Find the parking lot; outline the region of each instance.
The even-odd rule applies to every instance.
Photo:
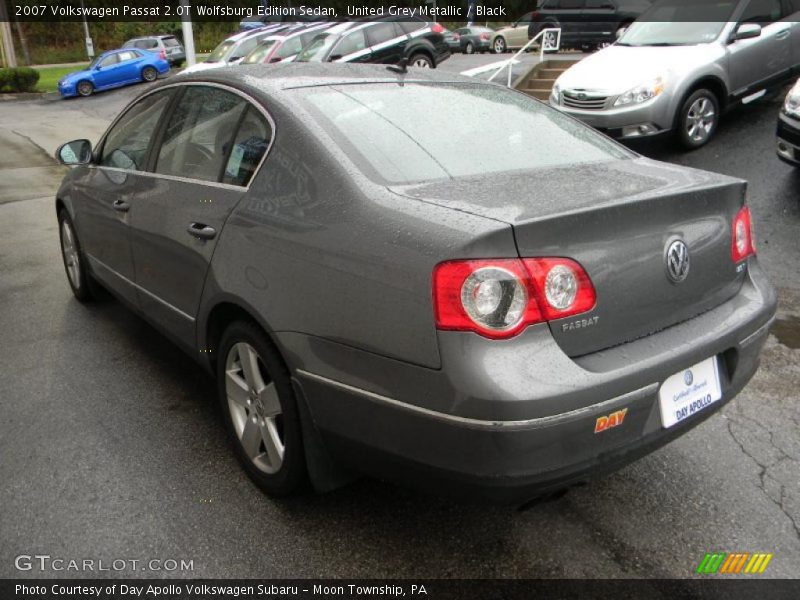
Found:
[[[667,140],[634,146],[649,157],[748,179],[760,259],[780,293],[779,313],[755,378],[732,403],[688,434],[617,473],[521,511],[441,499],[366,478],[333,492],[278,501],[268,498],[249,481],[231,454],[218,411],[214,382],[180,350],[115,300],[85,307],[72,298],[60,258],[53,195],[61,172],[49,156],[62,141],[85,137],[95,141],[122,107],[145,88],[146,83],[79,100],[38,99],[0,102],[0,316],[0,392],[4,414],[0,422],[0,577],[59,576],[57,572],[18,572],[13,565],[16,555],[41,553],[69,559],[181,559],[193,561],[193,571],[167,574],[201,577],[465,577],[690,577],[707,551],[774,553],[767,577],[796,577],[800,560],[800,256],[800,173],[775,158],[775,122],[783,95],[768,97],[728,114],[714,139],[697,152],[685,153]],[[442,65],[447,71],[461,71],[497,60],[492,55],[457,56]]]

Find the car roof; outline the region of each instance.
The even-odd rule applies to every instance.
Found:
[[[258,64],[239,65],[187,74],[181,77],[181,82],[208,82],[224,84],[247,91],[260,91],[279,94],[284,90],[306,87],[315,87],[364,83],[392,83],[402,79],[403,82],[479,83],[479,80],[453,73],[446,73],[430,69],[413,69],[402,75],[392,71],[382,64],[330,63],[319,63],[315,62],[301,63],[290,62],[270,65]]]

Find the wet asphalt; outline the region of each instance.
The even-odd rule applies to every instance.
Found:
[[[83,99],[0,102],[0,435],[0,578],[109,575],[95,572],[17,571],[14,557],[39,553],[69,560],[192,560],[193,570],[170,572],[127,567],[120,573],[138,576],[257,577],[690,577],[707,551],[775,553],[765,576],[794,578],[800,574],[800,274],[800,173],[778,161],[774,153],[774,127],[781,96],[765,100],[728,115],[711,145],[687,155],[668,142],[654,142],[635,148],[651,157],[746,178],[758,235],[759,257],[780,292],[780,316],[765,348],[760,371],[736,400],[687,435],[619,472],[522,511],[444,500],[367,478],[330,493],[277,501],[264,496],[244,475],[229,450],[215,402],[214,382],[176,347],[114,300],[84,307],[72,298],[59,257],[53,195],[59,172],[49,157],[59,142],[81,136],[96,140],[110,119],[143,85]],[[492,57],[455,57],[444,65],[462,71]]]

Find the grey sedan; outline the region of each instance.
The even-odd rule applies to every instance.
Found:
[[[217,376],[220,407],[236,453],[251,478],[271,495],[292,494],[309,482],[318,490],[331,489],[358,472],[449,492],[516,503],[619,467],[685,433],[733,398],[752,377],[776,307],[776,296],[756,260],[743,181],[645,159],[555,110],[513,90],[429,70],[310,63],[222,69],[191,75],[153,87],[124,110],[93,149],[85,139],[64,144],[56,155],[71,167],[55,201],[67,280],[78,300],[88,302],[106,287]],[[458,150],[488,128],[494,132],[479,155]]]

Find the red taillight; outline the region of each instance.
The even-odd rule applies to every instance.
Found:
[[[489,39],[489,35],[487,33],[484,33],[480,34],[480,39],[483,40],[487,40]]]
[[[596,298],[594,287],[582,267],[574,261],[563,258],[538,258],[534,259],[503,259],[450,261],[436,265],[433,275],[433,301],[437,328],[443,330],[473,331],[490,338],[499,339],[512,337],[531,324],[569,316],[590,310],[594,307]]]
[[[748,207],[744,206],[737,214],[733,220],[732,227],[732,238],[731,253],[733,262],[737,263],[756,253],[753,232],[751,215]]]
[[[434,33],[442,33],[445,29],[441,24],[437,23],[433,23],[431,26],[431,31]]]

